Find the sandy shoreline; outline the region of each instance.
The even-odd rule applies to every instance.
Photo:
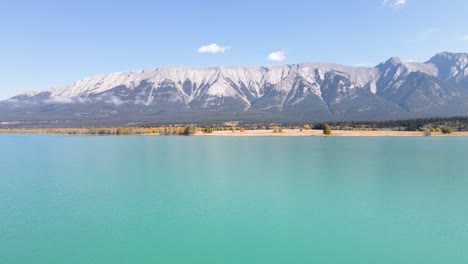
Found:
[[[231,131],[215,131],[211,134],[199,133],[195,134],[195,136],[224,136],[228,137],[233,136],[277,136],[281,137],[288,136],[325,136],[321,130],[303,130],[302,132],[298,129],[293,130],[289,129],[283,129],[283,133],[273,133],[272,130],[246,130],[245,132],[241,132],[237,131],[234,133]],[[424,132],[416,131],[392,131],[388,130],[376,131],[361,131],[339,130],[333,130],[331,136],[348,137],[415,137],[424,136]],[[433,132],[431,136],[444,137],[468,137],[468,130],[463,132],[454,132],[451,134],[443,134],[440,132]]]
[[[237,129],[234,133],[230,130],[218,131],[213,131],[213,133],[204,133],[200,131],[191,136],[211,137],[209,136],[234,137],[299,137],[314,136],[327,137],[321,130],[305,130],[301,131],[298,129],[287,129],[283,128],[283,132],[279,133],[273,133],[273,130],[245,130],[245,132],[241,132]],[[424,137],[424,132],[418,131],[399,131],[385,130],[371,131],[349,130],[332,130],[332,135],[328,136],[329,137]],[[80,129],[56,129],[52,131],[48,129],[0,129],[0,134],[39,134],[86,135],[99,135],[96,133],[89,133],[79,132]],[[468,131],[462,132],[454,132],[450,134],[444,134],[440,132],[432,132],[431,136],[436,137],[468,137]],[[163,135],[158,132],[144,133],[147,131],[140,131],[141,133],[135,133],[121,134],[124,135],[135,135],[156,136]],[[69,131],[79,130],[77,133],[69,133]],[[105,135],[119,135],[114,133],[109,134],[102,134]]]

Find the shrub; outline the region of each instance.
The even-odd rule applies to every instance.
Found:
[[[273,129],[273,133],[282,133],[283,131],[282,127],[276,126],[274,126]]]
[[[183,135],[191,135],[195,134],[196,130],[196,127],[194,126],[186,126],[184,130],[183,131]]]
[[[323,134],[327,135],[331,135],[332,133],[330,125],[326,124],[325,124],[323,128]]]
[[[451,134],[453,132],[452,128],[448,127],[443,127],[441,130],[443,134]]]
[[[202,133],[209,133],[207,134],[213,133],[213,128],[209,127],[205,128],[204,127],[202,131],[204,132]]]
[[[424,135],[427,136],[431,136],[431,129],[427,128],[426,128],[424,132]]]

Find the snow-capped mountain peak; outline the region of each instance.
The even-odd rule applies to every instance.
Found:
[[[65,107],[79,112],[72,114],[81,116],[83,112],[100,116],[108,111],[125,112],[129,115],[136,115],[129,109],[139,109],[137,113],[170,113],[177,116],[189,113],[200,115],[207,112],[226,113],[237,113],[241,116],[256,113],[281,116],[292,115],[296,118],[362,118],[367,116],[383,118],[389,115],[409,116],[426,113],[434,115],[431,109],[438,109],[436,114],[446,113],[463,114],[468,111],[463,102],[447,110],[442,110],[454,97],[462,98],[468,88],[468,61],[466,53],[440,53],[425,63],[403,61],[396,56],[374,67],[353,67],[330,63],[321,63],[317,62],[283,65],[265,66],[165,67],[92,76],[81,79],[67,86],[53,88],[40,92],[26,92],[3,103],[7,108],[16,109],[56,105],[61,107],[47,107],[48,111]],[[32,108],[28,113],[37,113]]]

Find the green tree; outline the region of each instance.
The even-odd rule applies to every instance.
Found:
[[[323,128],[323,134],[327,135],[331,135],[332,133],[330,125],[326,124],[325,124]]]

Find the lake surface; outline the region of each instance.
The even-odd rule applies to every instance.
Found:
[[[346,263],[438,263],[468,263],[468,138],[407,138],[239,137],[75,136],[35,135],[0,135],[0,263],[61,263]]]

